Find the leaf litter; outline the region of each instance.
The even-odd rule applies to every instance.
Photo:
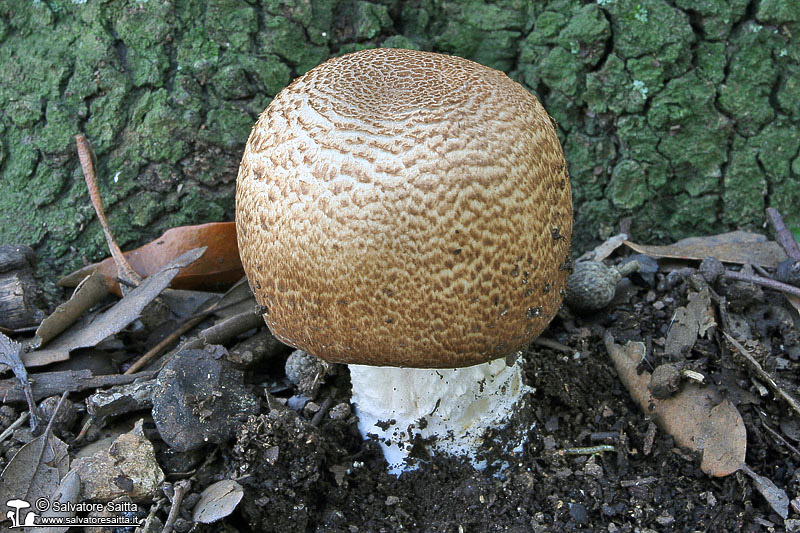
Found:
[[[652,257],[679,259],[687,272],[677,277],[658,270],[651,285],[622,280],[612,306],[593,316],[575,316],[564,308],[535,349],[526,351],[526,378],[536,389],[530,408],[518,414],[510,428],[526,428],[529,440],[522,455],[498,456],[494,476],[478,474],[453,462],[434,458],[420,471],[397,478],[386,475],[380,451],[356,437],[349,407],[347,374],[338,365],[314,397],[300,400],[295,386],[287,382],[280,365],[289,349],[275,351],[274,339],[253,316],[254,301],[244,298],[237,306],[220,305],[219,296],[197,299],[195,304],[177,303],[186,330],[164,338],[164,344],[130,376],[96,376],[88,371],[34,373],[34,396],[112,386],[108,408],[66,438],[78,453],[115,415],[122,420],[149,408],[150,401],[136,397],[175,351],[220,342],[231,349],[213,348],[217,358],[242,353],[241,345],[254,352],[230,361],[245,368],[264,405],[264,413],[245,422],[233,443],[223,444],[198,455],[166,453],[157,432],[140,430],[140,438],[156,443],[158,461],[168,475],[193,481],[174,485],[174,498],[153,491],[149,519],[166,514],[170,528],[186,516],[198,525],[213,517],[216,527],[229,516],[253,529],[268,531],[304,531],[324,524],[334,530],[412,529],[426,523],[432,530],[479,529],[503,516],[498,526],[537,530],[573,529],[577,527],[660,528],[669,524],[712,530],[734,529],[743,515],[762,524],[776,525],[789,515],[790,470],[782,471],[800,436],[790,386],[800,353],[791,349],[797,338],[797,316],[788,320],[779,312],[782,300],[769,284],[755,301],[737,288],[748,284],[755,275],[698,284],[695,263],[711,255],[728,264],[758,264],[760,279],[779,262],[786,238],[776,238],[778,245],[761,236],[736,232],[722,236],[697,238],[665,247],[625,244]],[[74,487],[56,466],[65,449],[49,441],[52,454],[45,454],[43,441],[35,439],[21,446],[6,467],[35,469],[51,491],[73,499]],[[112,337],[116,342],[100,348],[110,352],[121,345],[136,355],[146,351],[138,323],[149,308],[139,302],[108,321],[111,326],[86,338],[96,343]],[[651,370],[673,364],[676,389],[657,399],[650,390]],[[627,236],[622,233],[597,251],[596,258],[616,263],[625,251],[618,246]],[[121,274],[116,262],[79,272],[69,284],[97,270],[105,283]],[[168,254],[147,251],[140,274],[156,274]],[[72,319],[57,323],[62,332],[43,349],[50,349],[74,330],[87,328]],[[14,405],[25,399],[20,382],[0,381]],[[217,275],[212,269],[197,276],[201,287],[205,277],[242,275],[226,263]],[[201,331],[165,355],[160,355],[197,325]],[[594,348],[605,341],[617,371]],[[750,488],[764,496],[745,510]],[[252,343],[244,332],[258,330],[266,342]],[[752,481],[750,487],[733,479],[745,472]],[[733,319],[749,326],[732,334]],[[433,495],[446,500],[431,513]],[[627,394],[641,407],[641,414],[632,409]],[[102,319],[112,308],[99,312],[90,324]],[[0,446],[20,445],[14,436]],[[182,236],[173,238],[182,254]],[[772,440],[766,422],[777,428]],[[737,303],[736,312],[727,310],[726,303]],[[154,240],[153,250],[167,249]],[[706,476],[721,476],[711,484]]]

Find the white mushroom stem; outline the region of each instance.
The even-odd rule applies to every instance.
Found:
[[[508,366],[503,358],[474,366],[454,369],[424,369],[349,365],[353,390],[352,398],[359,420],[359,429],[365,438],[375,437],[381,445],[391,473],[398,475],[403,471],[416,469],[416,464],[408,464],[406,460],[417,436],[430,441],[427,448],[432,452],[468,458],[478,470],[487,465],[476,457],[487,429],[503,427],[508,421],[515,405],[530,388],[523,384],[521,365],[515,364]]]

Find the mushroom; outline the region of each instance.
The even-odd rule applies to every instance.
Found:
[[[269,328],[279,340],[324,360],[349,364],[355,408],[363,436],[377,436],[392,471],[401,472],[416,441],[426,441],[432,452],[466,456],[478,467],[484,466],[476,455],[488,428],[502,427],[526,390],[520,366],[513,361],[520,349],[540,334],[558,310],[563,297],[572,224],[571,191],[563,153],[552,121],[535,96],[501,72],[458,57],[400,49],[372,49],[334,58],[309,71],[281,92],[260,116],[248,140],[238,174],[236,196],[237,235],[243,265]]]

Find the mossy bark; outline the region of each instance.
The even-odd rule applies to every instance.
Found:
[[[74,147],[74,134],[84,132],[94,144],[100,185],[112,228],[123,248],[140,244],[171,226],[232,219],[234,180],[241,152],[256,116],[289,81],[333,55],[376,46],[415,48],[459,55],[505,71],[538,95],[557,122],[573,180],[577,224],[575,242],[578,249],[615,231],[616,221],[631,216],[636,240],[662,240],[762,224],[764,207],[778,207],[796,232],[800,226],[800,1],[794,0],[553,0],[540,2],[456,0],[239,0],[181,1],[19,0],[0,3],[0,243],[17,242],[35,246],[48,273],[60,273],[105,255],[105,243],[87,197]]]

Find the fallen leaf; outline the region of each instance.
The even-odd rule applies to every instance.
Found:
[[[604,342],[622,382],[645,414],[652,417],[662,430],[672,435],[677,445],[702,453],[701,468],[706,474],[717,477],[729,475],[739,469],[744,461],[746,449],[746,431],[739,412],[711,386],[701,386],[694,382],[685,383],[677,393],[666,399],[653,398],[648,388],[651,377],[649,372],[638,373],[637,369],[645,354],[644,343],[630,341],[623,347],[615,343],[610,333],[606,332]]]
[[[736,231],[713,236],[687,238],[670,245],[659,246],[653,245],[642,245],[625,240],[626,245],[636,251],[658,258],[671,258],[689,260],[700,260],[710,256],[727,263],[748,264],[755,264],[768,268],[775,268],[779,263],[787,258],[786,254],[779,244],[773,241],[768,241],[766,237],[762,235],[741,231]]]
[[[207,251],[201,259],[181,273],[173,280],[172,288],[181,289],[224,290],[243,276],[243,269],[239,255],[234,222],[223,222],[173,228],[169,229],[160,237],[137,249],[123,253],[131,266],[142,277],[150,276],[161,267],[188,250],[200,247],[206,247]],[[120,295],[119,286],[115,279],[117,272],[113,258],[108,258],[101,262],[86,266],[58,281],[59,286],[72,287],[92,271],[99,270],[106,279],[113,293]]]
[[[751,477],[755,481],[755,486],[776,513],[784,519],[788,518],[789,505],[790,501],[786,492],[778,487],[769,479],[754,472],[746,465],[742,465],[741,470]]]
[[[714,312],[708,288],[704,288],[700,292],[691,291],[688,296],[688,305],[677,308],[668,332],[664,350],[666,355],[680,355],[688,352],[694,345],[698,337],[705,335],[708,330],[715,325]]]
[[[195,506],[193,512],[193,520],[196,522],[207,524],[217,521],[231,514],[240,502],[243,496],[243,488],[234,480],[227,479],[216,482],[205,489],[201,494],[200,499]]]
[[[44,319],[37,329],[34,344],[37,348],[47,343],[72,325],[87,311],[93,306],[101,301],[109,293],[109,287],[104,277],[98,272],[94,272],[80,282],[73,294],[68,301],[59,305],[51,315]]]
[[[21,357],[26,367],[39,366],[68,359],[70,351],[81,348],[94,346],[103,340],[117,333],[140,316],[141,311],[167,287],[180,271],[203,255],[205,248],[198,248],[185,253],[146,279],[108,310],[100,314],[86,327],[74,327],[53,340],[47,348],[26,353]]]
[[[24,500],[31,503],[42,497],[46,498],[54,493],[58,488],[60,479],[59,470],[54,464],[48,464],[45,460],[46,454],[55,459],[55,454],[52,449],[52,442],[48,437],[49,431],[45,431],[42,435],[23,446],[14,456],[0,475],[0,508],[6,508],[1,511],[4,517],[9,509],[5,503],[14,499]]]
[[[68,506],[65,504],[75,504],[79,503],[80,486],[80,479],[75,472],[68,472],[61,480],[59,485],[54,493],[50,496],[49,501],[59,503],[60,512],[54,510],[55,505],[51,504],[50,508],[41,515],[42,517],[49,518],[57,517],[62,518],[72,517],[76,514],[74,510],[74,506]],[[38,533],[63,533],[68,530],[70,526],[47,526],[34,529]]]

